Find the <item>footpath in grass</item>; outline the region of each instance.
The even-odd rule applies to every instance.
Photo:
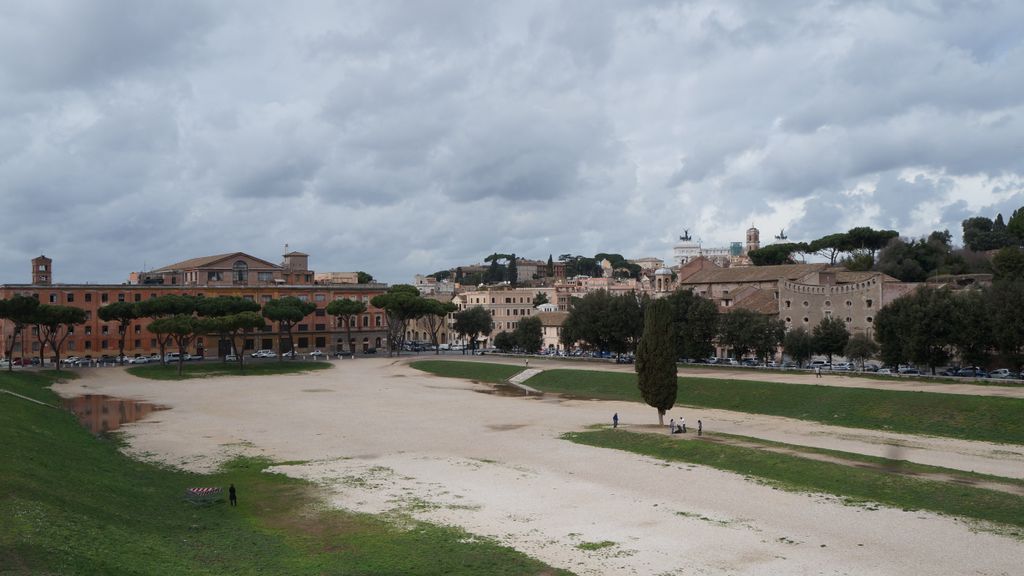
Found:
[[[127,368],[128,373],[143,378],[159,380],[175,380],[227,376],[256,376],[290,374],[334,368],[332,363],[323,361],[303,361],[284,360],[280,361],[263,361],[248,363],[240,370],[236,362],[205,361],[200,363],[193,362],[182,364],[182,374],[178,375],[178,365],[174,363],[164,365],[154,364],[135,366]]]
[[[683,405],[780,416],[842,426],[1024,445],[1024,399],[794,384],[708,378],[679,377],[678,403]],[[581,398],[642,402],[636,383],[636,375],[630,373],[557,369],[545,371],[529,379],[526,384],[538,390]],[[476,379],[475,372],[483,363],[444,362],[443,370],[434,373]],[[432,371],[433,367],[413,363],[414,367]]]
[[[326,509],[316,487],[309,483],[264,471],[271,463],[249,459],[236,459],[217,474],[198,475],[137,461],[122,455],[111,438],[91,436],[66,412],[4,394],[0,400],[0,530],[0,575],[157,574],[161,575],[342,574],[388,575],[395,574],[564,574],[511,549],[454,528],[431,525],[405,518],[390,523],[372,516]],[[53,373],[0,375],[0,387],[56,405],[57,397],[46,388],[57,378]],[[239,490],[239,506],[234,508],[222,503],[199,507],[183,500],[185,488],[203,486],[226,487],[233,482]]]
[[[761,449],[711,442],[704,439],[684,440],[661,434],[638,433],[606,428],[565,434],[563,438],[580,444],[622,450],[668,460],[704,465],[765,480],[781,489],[826,493],[846,498],[849,503],[868,504],[876,503],[908,510],[922,509],[960,517],[978,519],[1012,526],[1007,533],[1016,537],[1024,537],[1024,496],[889,473],[876,467],[864,468],[807,459],[799,456],[769,452]]]

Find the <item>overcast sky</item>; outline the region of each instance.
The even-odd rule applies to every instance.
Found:
[[[896,229],[908,237],[947,227],[958,239],[962,219],[1024,207],[1024,1],[846,1],[485,2],[477,0],[290,2],[36,0],[0,3],[0,283],[28,283],[32,256],[53,257],[56,282],[122,282],[129,273],[195,257],[241,250],[278,263],[285,246],[308,253],[315,271],[366,271],[387,282],[410,282],[413,275],[476,262],[494,251],[536,258],[603,252],[670,258],[672,245],[685,228],[711,246],[742,240],[751,223],[769,240],[783,227],[794,241],[863,225]]]

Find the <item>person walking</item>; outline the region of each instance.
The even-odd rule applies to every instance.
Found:
[[[229,496],[230,506],[237,506],[237,496],[235,487],[232,482],[229,487]]]
[[[820,366],[816,366],[815,370],[816,378],[821,378],[821,368]]]
[[[681,430],[682,434],[687,432],[686,428],[685,417],[681,417],[680,422]]]
[[[617,428],[619,420],[618,414],[614,413],[612,418],[613,422],[613,428]]]
[[[698,436],[701,436],[702,434],[702,422],[699,418],[698,420]]]
[[[670,434],[675,434],[676,432],[675,420],[674,419],[670,419],[669,430]]]

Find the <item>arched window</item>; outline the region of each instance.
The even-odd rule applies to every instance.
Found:
[[[248,265],[243,261],[239,260],[234,263],[232,268],[233,270],[233,282],[236,284],[243,284],[247,282],[248,272]]]

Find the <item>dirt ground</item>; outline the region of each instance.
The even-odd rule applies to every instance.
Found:
[[[582,574],[878,574],[1019,574],[1024,542],[981,525],[924,512],[846,505],[832,496],[786,493],[732,473],[573,444],[558,438],[562,433],[609,421],[616,411],[622,427],[648,427],[657,421],[654,409],[635,403],[511,397],[494,394],[490,386],[424,374],[395,359],[335,360],[335,369],[308,374],[245,378],[233,377],[166,382],[137,379],[118,369],[84,371],[83,378],[55,387],[64,396],[92,393],[152,401],[172,408],[123,429],[132,454],[202,472],[235,454],[260,454],[278,461],[302,461],[276,470],[320,483],[336,506],[373,513],[401,511],[424,520],[461,526],[471,533],[496,539],[549,563]],[[782,418],[710,410],[682,409],[671,415],[703,420],[706,433],[726,432],[797,444],[891,457],[1024,479],[1024,447],[846,429]],[[531,369],[556,365],[531,361]]]

